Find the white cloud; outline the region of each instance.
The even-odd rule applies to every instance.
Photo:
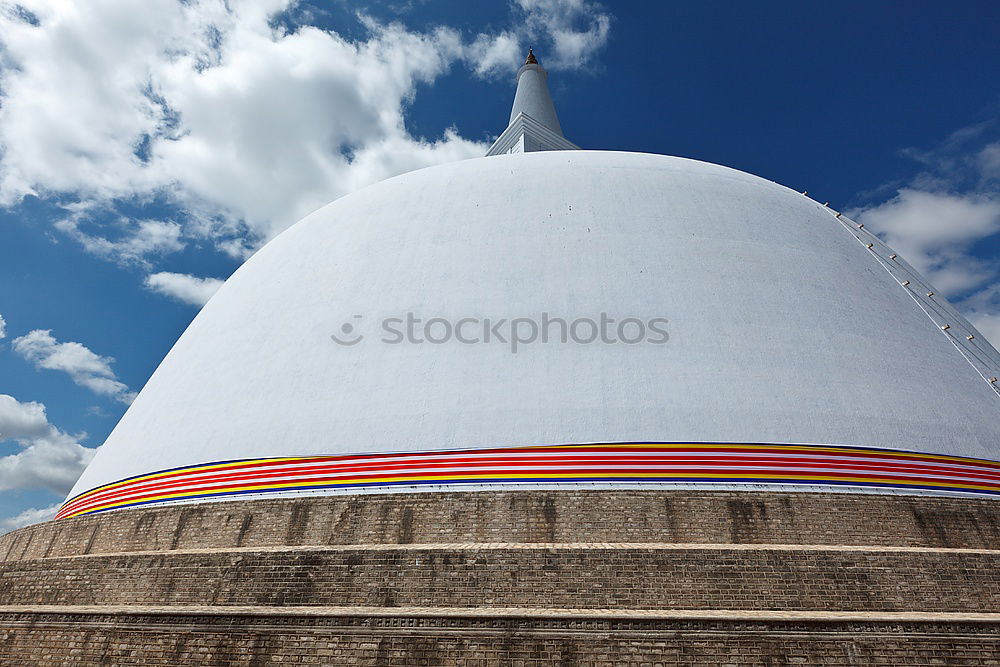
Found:
[[[928,192],[903,187],[892,200],[867,208],[857,214],[857,219],[881,234],[888,244],[897,250],[945,294],[956,295],[977,287],[993,277],[996,267],[966,254],[969,248],[976,241],[1000,232],[1000,199],[979,193],[955,194],[944,192]]]
[[[38,368],[61,371],[67,373],[75,383],[99,394],[111,397],[126,404],[130,403],[136,395],[125,384],[119,381],[111,367],[115,359],[98,355],[79,342],[59,342],[51,334],[51,330],[34,330],[12,341],[12,348]]]
[[[985,178],[990,179],[996,179],[1000,180],[1000,142],[996,142],[988,145],[983,148],[977,156],[977,160],[980,168]]]
[[[493,34],[481,33],[466,46],[465,60],[478,76],[489,77],[513,73],[523,63],[527,45],[533,46],[543,65],[549,69],[568,70],[591,67],[606,46],[610,33],[612,18],[599,3],[586,0],[516,0],[513,5],[519,15],[517,22],[508,29]]]
[[[65,436],[65,441],[55,441],[47,440],[35,442],[20,452],[0,458],[0,491],[44,487],[59,495],[67,494],[93,456],[95,450],[78,445],[70,436]]]
[[[43,437],[50,433],[51,428],[46,417],[44,405],[36,402],[21,403],[9,395],[0,394],[0,441],[9,440],[29,440]]]
[[[1000,235],[1000,144],[987,138],[1000,124],[994,120],[963,128],[953,133],[939,147],[926,151],[908,149],[902,153],[924,167],[889,199],[847,213],[878,233],[941,292],[948,295],[973,324],[996,346],[1000,346],[1000,259],[977,250],[977,244]]]
[[[0,203],[13,204],[29,193],[77,202],[59,228],[94,253],[120,261],[144,263],[147,257],[179,250],[190,239],[210,239],[221,251],[239,257],[321,205],[365,185],[415,168],[482,155],[487,146],[449,131],[431,139],[414,136],[407,130],[404,115],[420,84],[430,84],[460,61],[481,75],[514,70],[521,63],[523,39],[532,38],[551,45],[548,67],[584,67],[606,43],[610,18],[597,3],[580,0],[518,0],[512,26],[468,40],[447,26],[418,31],[361,18],[368,32],[360,41],[307,25],[289,31],[273,26],[271,17],[295,4],[290,0],[229,3],[222,0],[145,0],[94,0],[84,3],[25,0],[0,12],[3,54],[0,84]],[[155,202],[170,204],[181,212],[171,223],[110,215],[124,203],[133,207]]]
[[[181,250],[185,245],[181,239],[181,227],[178,223],[152,220],[132,221],[120,218],[117,226],[124,231],[120,238],[113,240],[81,230],[81,221],[85,219],[85,215],[74,214],[55,223],[55,227],[81,244],[85,250],[95,255],[125,264],[133,263],[148,267],[149,263],[147,258],[152,255],[162,255]]]
[[[19,528],[53,519],[59,508],[58,504],[43,508],[34,508],[26,510],[17,515],[0,520],[0,533],[8,532]]]
[[[925,192],[904,188],[891,200],[865,211],[866,218],[886,233],[894,235],[902,241],[923,249],[937,248],[943,245],[964,244],[1000,231],[1000,201],[984,195],[974,194],[958,195],[945,193]]]
[[[974,311],[965,313],[970,322],[996,347],[1000,347],[1000,312],[981,312]]]
[[[6,338],[6,322],[0,314],[0,339]]]
[[[41,486],[61,495],[67,494],[96,450],[80,446],[75,438],[63,432],[48,422],[44,405],[36,402],[21,403],[11,396],[0,393],[0,441],[16,441],[23,449],[19,453],[0,457],[0,491],[32,488]]]
[[[171,297],[183,302],[198,306],[204,305],[225,281],[214,278],[203,278],[185,274],[166,272],[159,272],[147,276],[145,280],[145,286],[154,291]]]
[[[503,32],[496,35],[479,34],[468,48],[466,58],[476,74],[482,77],[499,75],[505,73],[510,73],[515,66],[519,66],[523,61],[524,53],[519,36],[514,32]]]
[[[610,32],[611,18],[598,3],[585,0],[516,0],[518,5],[526,12],[525,24],[530,41],[545,38],[553,47],[552,57],[546,56],[545,61],[549,66],[559,68],[587,67],[606,45]]]
[[[245,235],[266,240],[312,210],[353,189],[418,166],[480,155],[484,147],[451,134],[428,142],[407,134],[402,114],[418,83],[434,81],[462,52],[460,37],[452,30],[413,33],[400,26],[371,24],[369,40],[357,43],[307,25],[290,34],[273,30],[267,19],[286,2],[226,4],[210,0],[188,3],[160,0],[139,3],[97,0],[87,5],[27,3],[40,20],[37,27],[9,17],[0,25],[11,66],[4,72],[0,141],[6,148],[0,167],[0,193],[9,204],[27,193],[72,192],[85,199],[106,202],[119,198],[163,196],[192,214],[184,232],[226,240]],[[94,240],[88,247],[96,252],[138,254],[153,248],[175,249],[180,242],[173,229],[136,225],[136,232],[117,245]],[[372,163],[358,158],[372,151],[385,157]],[[78,220],[63,229],[78,230]]]
[[[955,304],[969,320],[994,346],[1000,349],[1000,280],[996,280],[984,288],[974,291]]]

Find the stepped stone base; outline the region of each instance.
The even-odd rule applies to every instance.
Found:
[[[510,610],[478,615],[462,609],[446,615],[425,609],[358,610],[354,611],[319,609],[307,614],[295,609],[142,609],[91,611],[72,608],[26,613],[0,609],[0,654],[7,664],[38,665],[140,664],[145,665],[221,665],[312,664],[335,665],[728,665],[996,665],[1000,659],[999,616],[981,621],[957,620],[947,616],[910,620],[865,619],[839,620],[820,616],[688,618],[665,615],[659,618],[615,612],[590,617],[551,610]]]
[[[665,491],[525,491],[316,497],[291,500],[249,500],[127,510],[36,525],[0,537],[0,665],[264,665],[268,664],[481,665],[504,664],[539,665],[1000,665],[1000,502],[990,499],[844,494]]]

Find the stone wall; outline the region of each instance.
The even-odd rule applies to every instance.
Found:
[[[570,626],[534,618],[407,618],[364,616],[309,617],[220,615],[55,613],[51,614],[0,614],[0,664],[33,667],[74,665],[215,666],[259,667],[272,664],[351,665],[459,665],[468,667],[570,665],[593,667],[636,665],[665,667],[699,665],[800,665],[909,667],[997,665],[1000,660],[1000,642],[995,625],[968,623],[686,621],[652,621],[579,619]]]
[[[34,525],[0,536],[0,561],[88,554],[185,549],[346,544],[648,542],[658,543],[876,545],[939,547],[997,548],[1000,543],[1000,501],[990,499],[835,493],[764,493],[689,491],[516,491],[325,496],[288,500],[247,500],[124,510]]]
[[[237,606],[525,607],[562,609],[839,610],[859,611],[994,612],[1000,609],[1000,551],[987,551],[832,549],[697,548],[620,545],[569,545],[557,548],[498,545],[444,545],[434,548],[339,548],[233,552],[217,551],[89,556],[9,562],[0,571],[0,597],[7,605],[168,605]]]
[[[1000,665],[1000,501],[989,499],[848,494],[665,491],[505,491],[501,492],[393,494],[237,501],[126,510],[30,526],[0,537],[0,665],[262,665],[276,663],[336,665],[621,665]]]

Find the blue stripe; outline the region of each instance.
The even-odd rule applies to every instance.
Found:
[[[946,491],[1000,496],[1000,491],[919,484],[895,484],[871,482],[857,482],[830,480],[797,480],[762,478],[721,478],[717,477],[674,479],[670,478],[628,477],[583,477],[579,478],[540,478],[447,480],[417,480],[393,482],[350,483],[280,487],[275,489],[229,491],[186,495],[169,498],[130,502],[110,507],[85,511],[72,516],[82,516],[120,509],[192,499],[259,494],[271,494],[302,490],[317,490],[339,488],[358,488],[430,485],[499,484],[538,483],[551,484],[601,482],[670,483],[678,484],[693,483],[727,483],[828,486],[891,488]]]

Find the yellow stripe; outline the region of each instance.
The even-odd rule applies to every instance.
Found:
[[[90,496],[97,492],[108,490],[131,484],[147,481],[166,478],[182,474],[206,471],[219,470],[239,466],[295,461],[304,461],[313,458],[327,458],[323,456],[316,456],[314,457],[293,457],[250,459],[219,464],[220,463],[197,465],[164,472],[151,473],[104,485],[79,494],[69,501],[67,503]]]
[[[715,443],[591,443],[587,444],[548,445],[533,447],[513,447],[509,449],[562,450],[586,450],[598,447],[621,449],[653,449],[669,451],[684,448],[711,450],[751,449],[755,451],[792,452],[823,452],[859,455],[869,454],[885,456],[892,458],[917,458],[943,461],[973,463],[990,467],[1000,467],[1000,462],[965,457],[886,450],[879,450],[823,445],[794,445]],[[82,493],[69,500],[66,504],[81,500],[97,493],[134,484],[201,472],[213,472],[235,467],[300,462],[340,455],[317,455],[305,457],[281,457],[252,459],[230,462],[198,465],[165,472],[152,473],[104,485]],[[447,451],[402,453],[414,456],[434,456],[476,453],[484,450],[449,450]],[[358,456],[380,456],[376,454],[359,454]],[[385,455],[398,454],[400,452],[389,452]]]
[[[834,481],[873,484],[905,484],[909,486],[983,490],[997,490],[997,487],[953,482],[930,483],[906,478],[876,478],[809,476],[786,474],[734,474],[726,474],[725,479],[773,479],[799,481]],[[400,482],[440,481],[494,479],[525,479],[523,475],[511,474],[481,474],[477,475],[445,475],[418,477],[379,477],[356,479],[340,483],[346,485]],[[70,516],[134,504],[201,495],[196,489],[191,491],[162,494],[100,505],[68,514]],[[236,486],[214,491],[209,495],[219,495],[233,492],[278,490],[289,487],[330,486],[330,480]],[[703,475],[688,473],[636,473],[603,474],[591,476],[603,478],[702,479],[706,479]],[[534,479],[552,479],[581,478],[580,474],[562,473],[548,473],[531,477]]]

